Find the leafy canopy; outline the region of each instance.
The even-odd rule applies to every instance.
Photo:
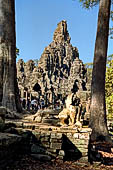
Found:
[[[106,70],[106,77],[105,90],[106,98],[106,102],[108,117],[111,117],[113,113],[113,54],[107,57]],[[93,63],[86,63],[85,66],[87,69],[87,76],[88,82],[91,82],[92,76]]]
[[[82,3],[83,7],[84,7],[88,9],[94,7],[92,6],[96,6],[99,2],[99,0],[78,0]]]
[[[111,57],[108,57],[107,67],[106,72],[106,83],[105,85],[106,89],[105,87],[106,93],[106,102],[108,113],[112,115],[113,113],[113,55],[109,56]]]

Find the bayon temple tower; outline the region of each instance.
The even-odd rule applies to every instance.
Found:
[[[17,71],[18,83],[20,91],[21,98],[23,98],[27,100],[31,100],[36,99],[40,105],[42,101],[46,107],[52,106],[50,107],[55,107],[56,103],[63,107],[66,98],[71,92],[75,93],[80,91],[82,95],[86,93],[87,89],[86,85],[87,81],[86,76],[86,69],[83,63],[79,58],[79,55],[77,47],[73,47],[71,43],[70,42],[71,39],[67,29],[67,22],[64,20],[59,23],[58,24],[56,29],[53,35],[53,40],[44,50],[38,62],[38,65],[35,65],[35,63],[32,59],[25,63],[21,58],[17,63]]]

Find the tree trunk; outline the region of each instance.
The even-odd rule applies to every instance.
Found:
[[[105,94],[105,81],[106,63],[107,56],[108,40],[109,26],[110,12],[111,0],[100,0],[99,7],[98,22],[96,39],[95,46],[94,58],[93,67],[92,80],[91,95],[91,108],[90,127],[92,128],[91,141],[104,141],[109,140],[109,135],[107,127],[106,113]]]
[[[2,102],[2,105],[12,111],[21,111],[21,108],[19,100],[18,89],[16,75],[16,45],[15,26],[15,5],[14,0],[0,0],[0,62],[1,66],[0,71],[0,81],[1,85],[0,90],[0,102]]]

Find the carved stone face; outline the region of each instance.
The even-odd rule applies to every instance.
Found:
[[[33,60],[29,60],[26,64],[26,69],[29,71],[33,71],[34,67],[34,65],[35,65]]]
[[[53,40],[56,42],[60,42],[60,43],[65,41],[70,42],[70,38],[69,34],[67,30],[67,25],[66,21],[62,20],[64,21],[62,21],[59,23],[58,24],[56,29],[54,33]]]
[[[17,63],[17,71],[24,72],[24,62],[21,58]]]

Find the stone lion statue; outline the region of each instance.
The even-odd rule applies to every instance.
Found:
[[[68,95],[66,101],[65,100],[66,107],[67,108],[65,108],[60,112],[58,117],[59,117],[61,125],[64,125],[62,126],[67,125],[65,126],[70,125],[75,125],[73,124],[77,125],[76,124],[81,126],[80,119],[81,114],[81,110],[82,104],[80,103],[80,99],[78,98],[76,94],[72,93]]]

